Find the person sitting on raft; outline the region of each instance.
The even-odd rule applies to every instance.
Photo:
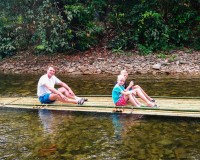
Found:
[[[147,99],[151,102],[155,102],[155,99],[151,98],[139,85],[134,85],[134,83],[132,80],[127,87],[126,81],[125,84],[124,82],[124,87],[126,90],[137,89],[141,91],[146,98]],[[125,78],[125,81],[127,80],[128,76],[128,73],[125,69],[121,71],[120,74],[121,76],[122,74]]]
[[[124,86],[123,86],[125,82],[125,77],[122,75],[118,75],[117,79],[117,83],[114,87],[112,91],[112,99],[116,106],[123,106],[127,105],[128,100],[133,106],[140,107],[144,105],[142,104],[136,99],[135,95],[138,95],[142,100],[146,102],[148,107],[156,107],[157,105],[153,102],[149,101],[142,92],[142,91],[137,88],[138,89],[126,90],[125,90]]]
[[[47,73],[40,77],[37,88],[37,93],[39,100],[42,104],[47,104],[55,102],[56,100],[60,101],[64,103],[73,103],[81,105],[88,99],[77,97],[72,90],[67,84],[63,82],[55,76],[55,67],[53,66],[49,66],[47,70]],[[56,85],[60,85],[61,87],[62,88],[55,89],[54,86]]]
[[[125,91],[124,85],[123,87],[125,81],[125,77],[122,75],[118,75],[117,79],[117,83],[114,87],[112,91],[112,99],[115,105],[118,106],[125,106],[129,100],[133,106],[140,107],[142,104],[132,95],[136,94],[135,91],[136,90],[133,90],[129,91],[131,90]],[[117,109],[113,111],[118,111]]]

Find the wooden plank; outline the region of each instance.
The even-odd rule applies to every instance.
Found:
[[[38,100],[37,98],[29,97],[16,97],[12,98],[8,97],[4,97],[0,98],[0,107],[12,108],[37,109],[62,110],[71,111],[95,112],[113,113],[114,105],[110,96],[104,97],[96,96],[98,97],[91,96],[93,97],[85,97],[88,98],[88,102],[85,102],[84,105],[78,106],[80,105],[72,104],[66,104],[59,102],[54,103],[56,104],[48,105],[41,105]],[[131,109],[131,106],[127,106],[123,114],[138,114],[149,115],[170,116],[192,117],[196,117],[200,118],[200,99],[198,98],[182,98],[165,97],[163,98],[156,98],[156,101],[159,106],[160,104],[160,108],[158,109],[148,107]]]

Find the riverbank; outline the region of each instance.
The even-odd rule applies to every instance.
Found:
[[[145,56],[138,55],[137,53],[112,53],[104,48],[99,48],[97,49],[92,49],[89,51],[83,53],[79,53],[71,55],[58,54],[56,55],[39,55],[37,56],[28,51],[26,52],[20,52],[12,57],[6,58],[0,61],[0,72],[7,73],[21,74],[26,73],[37,74],[46,72],[47,66],[53,64],[58,67],[58,72],[61,74],[118,74],[122,69],[126,68],[130,74],[173,74],[200,75],[200,51],[192,51],[188,50],[184,51],[179,50],[177,51],[173,51],[168,54],[158,53],[160,54],[152,54]]]

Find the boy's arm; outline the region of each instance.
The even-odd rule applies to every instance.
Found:
[[[133,94],[134,93],[133,90],[129,91],[124,91],[126,90],[120,92],[125,95]]]
[[[129,86],[124,90],[127,91],[134,85],[133,81],[132,80],[129,84]]]

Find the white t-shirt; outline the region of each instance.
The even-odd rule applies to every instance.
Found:
[[[51,93],[51,91],[47,89],[44,85],[45,84],[46,84],[54,88],[55,84],[57,84],[61,82],[56,76],[53,76],[49,79],[46,73],[45,75],[41,76],[41,78],[39,80],[37,88],[37,93],[38,97],[42,96],[48,93]]]

